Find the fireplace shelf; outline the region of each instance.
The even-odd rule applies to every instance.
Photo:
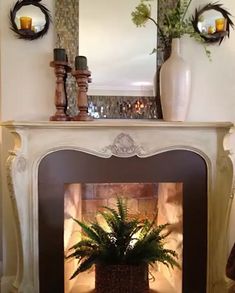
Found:
[[[93,175],[93,167],[89,158],[93,158],[102,163],[98,168],[102,169],[102,164],[108,161],[122,164],[130,161],[130,166],[133,166],[133,177],[126,182],[141,182],[142,175],[148,172],[148,168],[156,169],[156,179],[150,182],[168,182],[174,176],[176,182],[183,182],[181,174],[198,180],[203,183],[206,197],[205,201],[201,201],[206,212],[206,227],[201,227],[206,233],[206,250],[204,254],[206,261],[205,287],[202,292],[211,293],[228,293],[228,282],[225,276],[225,268],[228,252],[228,232],[230,208],[233,198],[233,167],[230,143],[230,134],[233,124],[228,122],[191,122],[175,123],[147,120],[105,120],[86,122],[71,122],[9,121],[1,123],[2,131],[2,178],[4,241],[3,277],[1,281],[1,293],[7,293],[11,291],[19,293],[47,293],[40,290],[40,281],[39,224],[40,212],[39,187],[42,181],[39,177],[39,171],[44,162],[51,158],[56,158],[53,168],[47,170],[47,175],[52,185],[57,181],[56,169],[66,176],[70,174],[71,168],[61,166],[62,158],[72,152],[75,156],[76,166],[84,179],[87,174]],[[200,203],[200,195],[186,199],[188,214],[194,214],[195,210],[190,204],[196,201]],[[123,182],[127,168],[113,174],[114,182]],[[183,293],[193,293],[193,287],[184,280],[186,273],[183,277]],[[205,167],[206,177],[197,172],[199,165]],[[147,161],[147,165],[136,168],[141,160]],[[193,225],[200,221],[195,212]],[[170,158],[170,162],[164,162],[165,154]],[[102,180],[98,182],[109,182],[110,171],[107,175],[107,181]],[[174,162],[178,165],[179,170],[173,170]],[[55,205],[52,201],[50,209],[55,209]],[[200,258],[192,251],[195,260]],[[187,250],[190,251],[190,244],[186,244]],[[15,237],[11,232],[15,226]],[[68,183],[74,183],[78,182],[71,179]],[[169,174],[164,178],[160,173]],[[188,190],[186,183],[182,189]],[[54,292],[63,293],[63,289]],[[190,266],[185,269],[190,273]],[[114,170],[119,165],[113,165]],[[14,260],[17,254],[17,262]],[[185,265],[189,263],[187,258]],[[155,161],[158,166],[153,165]]]
[[[86,127],[90,128],[103,127],[111,128],[118,127],[130,127],[134,128],[138,127],[170,128],[212,128],[216,129],[217,128],[229,128],[234,125],[230,122],[166,122],[161,120],[129,119],[122,119],[124,120],[116,119],[98,119],[91,121],[79,121],[81,122],[69,121],[64,122],[56,121],[13,121],[15,120],[2,122],[1,121],[0,125],[4,127],[19,127],[27,128],[25,127],[34,128],[61,128],[70,129],[77,128],[77,129]]]

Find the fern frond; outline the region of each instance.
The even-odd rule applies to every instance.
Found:
[[[83,232],[92,240],[98,243],[100,243],[100,239],[98,235],[86,224],[74,218],[72,219],[81,227]]]
[[[93,247],[97,246],[97,243],[95,241],[88,239],[84,239],[82,240],[81,240],[75,244],[71,247],[68,249],[71,250],[84,246],[91,247],[95,248]]]
[[[125,221],[127,217],[128,208],[127,207],[127,200],[120,197],[118,197],[117,200],[117,204],[118,212],[119,216],[122,221]]]
[[[120,218],[118,212],[114,209],[110,207],[106,206],[104,207],[103,207],[106,211],[110,213],[110,215],[112,215],[117,221],[118,223],[120,220]]]
[[[75,271],[71,277],[70,276],[70,280],[77,276],[78,274],[87,270],[91,268],[95,263],[95,261],[97,257],[96,255],[91,255],[91,256],[85,259],[79,266]]]
[[[92,223],[91,225],[91,229],[97,234],[101,242],[100,244],[103,246],[106,245],[110,244],[110,234],[103,229],[98,223]]]
[[[106,211],[99,211],[99,213],[103,218],[106,222],[111,231],[114,231],[118,229],[120,222],[120,220],[113,216],[114,215]]]
[[[75,258],[80,259],[78,258],[83,258],[92,254],[93,252],[94,254],[94,249],[85,247],[77,249],[76,248],[75,252],[72,253],[65,257],[68,259],[71,258]]]

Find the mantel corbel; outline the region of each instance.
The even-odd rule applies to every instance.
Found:
[[[12,208],[13,213],[16,239],[17,257],[17,270],[15,278],[11,285],[12,287],[12,292],[24,292],[19,290],[21,290],[22,284],[27,283],[27,286],[29,286],[29,282],[24,280],[24,277],[30,269],[30,265],[28,260],[24,257],[28,252],[25,250],[29,250],[29,246],[22,244],[30,241],[22,238],[27,238],[27,234],[23,237],[22,231],[25,231],[25,229],[29,229],[29,213],[28,206],[24,204],[26,203],[29,192],[27,185],[28,178],[27,165],[27,141],[28,137],[26,132],[22,130],[13,130],[12,128],[10,132],[13,136],[13,148],[8,153],[9,155],[6,161],[6,176],[8,189],[8,193],[11,200]]]

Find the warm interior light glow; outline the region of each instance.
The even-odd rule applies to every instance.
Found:
[[[175,250],[179,256],[179,264],[182,265],[183,237],[183,231],[182,218],[183,214],[182,201],[182,183],[96,183],[94,184],[70,184],[66,186],[64,201],[64,211],[65,215],[64,222],[64,246],[65,256],[68,252],[68,249],[78,241],[81,236],[78,226],[70,217],[73,217],[83,221],[88,221],[96,219],[107,229],[107,225],[104,220],[97,212],[101,206],[115,207],[117,196],[127,197],[128,212],[131,217],[135,217],[152,220],[157,213],[158,215],[156,219],[157,224],[170,223],[169,229],[172,231],[171,235],[168,239],[167,248]],[[171,270],[160,265],[157,265],[157,270],[151,268],[151,273],[155,278],[155,280],[150,280],[150,284],[151,292],[166,293],[182,293],[182,271],[177,269]],[[94,269],[79,275],[74,280],[69,280],[76,267],[76,261],[65,261],[65,293],[91,293],[94,289]],[[138,238],[138,235],[134,235],[133,238]],[[136,240],[133,240],[133,245]]]

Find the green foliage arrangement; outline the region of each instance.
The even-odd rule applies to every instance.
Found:
[[[177,256],[175,251],[164,248],[164,240],[169,233],[163,232],[168,224],[156,226],[154,218],[153,221],[146,220],[130,219],[128,215],[127,203],[125,199],[117,198],[116,209],[108,207],[104,207],[103,210],[97,213],[106,221],[107,229],[101,226],[97,220],[88,224],[87,224],[76,219],[74,219],[81,228],[83,233],[83,238],[76,243],[71,249],[73,252],[67,256],[68,259],[73,258],[78,259],[78,267],[70,278],[72,279],[80,273],[89,269],[94,265],[119,265],[123,264],[128,265],[135,265],[148,264],[152,265],[157,262],[160,262],[169,267],[179,266],[176,260]]]
[[[163,46],[162,50],[169,48],[171,46],[171,42],[173,38],[179,38],[184,35],[188,35],[198,41],[204,44],[204,47],[207,55],[210,59],[210,52],[205,45],[205,40],[201,36],[194,28],[191,17],[186,17],[188,10],[192,0],[178,0],[176,4],[173,8],[168,8],[164,11],[161,12],[164,14],[163,20],[160,24],[156,22],[156,20],[152,18],[151,13],[151,6],[150,2],[154,0],[140,0],[140,2],[131,14],[133,23],[138,27],[145,26],[146,22],[150,20],[156,25],[160,40]],[[158,0],[161,1],[166,1],[164,0]]]

